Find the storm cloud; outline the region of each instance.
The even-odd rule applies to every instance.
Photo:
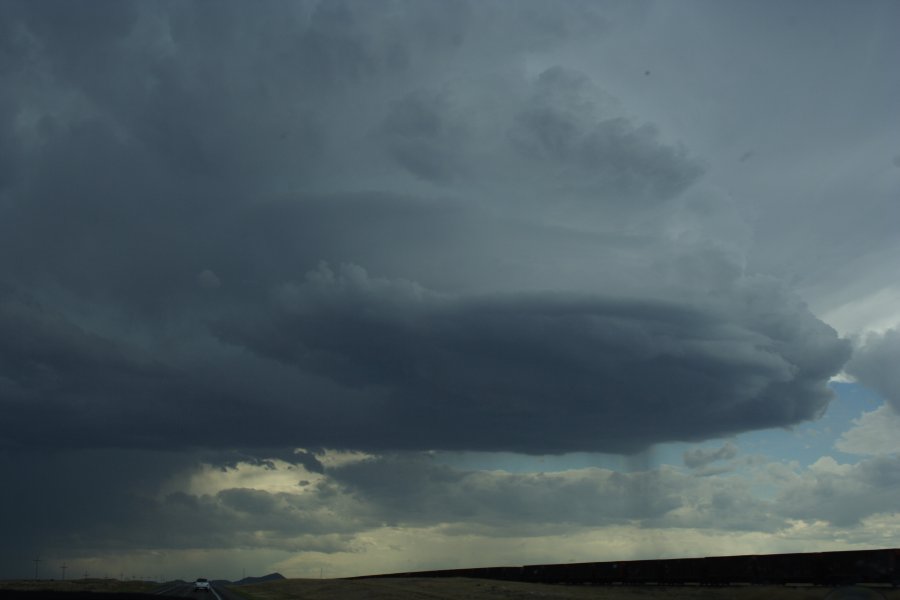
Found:
[[[412,282],[372,278],[360,267],[345,266],[336,273],[324,264],[301,284],[284,286],[270,314],[227,321],[215,326],[221,337],[296,368],[316,372],[351,387],[381,389],[383,396],[366,420],[383,440],[373,441],[378,449],[419,448],[497,450],[544,453],[584,450],[634,452],[656,442],[712,437],[744,429],[784,425],[817,417],[832,395],[823,382],[847,360],[848,346],[800,305],[786,306],[777,291],[752,281],[733,291],[733,295],[703,308],[667,302],[550,293],[463,297],[437,294]],[[650,424],[644,417],[648,412],[657,416]],[[741,308],[732,314],[730,302]]]
[[[288,17],[297,29],[285,35],[237,37],[239,31],[277,26],[259,14],[246,24],[237,5],[201,17],[197,5],[97,5],[68,12],[16,3],[8,5],[10,72],[18,94],[6,93],[4,122],[19,142],[8,161],[23,166],[5,186],[2,219],[7,287],[4,298],[4,398],[16,427],[6,443],[32,445],[36,406],[57,409],[69,418],[42,424],[54,444],[254,447],[262,436],[246,430],[247,419],[269,418],[264,453],[277,454],[276,447],[510,450],[533,453],[587,450],[634,452],[659,441],[699,439],[746,430],[792,424],[821,415],[831,395],[824,385],[848,357],[844,343],[774,282],[741,274],[730,251],[697,239],[669,240],[661,223],[703,171],[682,145],[663,142],[654,124],[634,122],[587,74],[555,65],[529,77],[503,63],[521,51],[538,19],[498,48],[488,66],[512,85],[486,85],[476,70],[441,79],[427,69],[463,59],[471,49],[461,41],[496,23],[472,16],[485,9],[463,3],[413,6],[392,14],[349,3],[297,4]],[[207,414],[222,435],[185,435],[188,422]],[[360,106],[347,103],[376,79],[394,82]],[[440,37],[420,37],[434,10],[444,11]],[[515,204],[522,209],[513,220],[495,211]],[[88,41],[70,34],[87,26],[98,30]],[[82,417],[93,412],[105,415],[102,428]],[[322,260],[340,266],[301,274]],[[161,426],[174,409],[179,424]]]
[[[0,4],[0,458],[12,496],[3,498],[4,557],[20,548],[118,551],[136,543],[181,549],[246,547],[329,553],[357,551],[360,534],[382,527],[482,526],[498,534],[518,521],[537,528],[563,525],[541,506],[572,516],[566,527],[602,527],[642,521],[662,527],[780,530],[792,518],[853,525],[887,510],[892,463],[882,455],[849,468],[822,463],[814,473],[783,475],[780,501],[739,498],[751,486],[713,478],[712,462],[735,458],[734,446],[684,452],[684,465],[624,474],[598,468],[554,475],[470,472],[421,458],[421,452],[511,452],[530,456],[586,452],[632,455],[666,442],[697,442],[772,428],[788,428],[823,416],[834,396],[828,382],[844,370],[897,406],[895,314],[882,301],[881,334],[853,338],[873,290],[882,290],[895,240],[896,147],[882,140],[897,95],[878,58],[893,55],[892,9],[877,3],[859,19],[838,6],[805,10],[691,5],[678,15],[656,3],[439,0],[305,1],[266,4],[114,1],[43,3],[11,0]],[[287,490],[259,489],[236,479],[214,489],[195,489],[205,468],[229,478],[253,469],[297,475]],[[865,508],[853,512],[851,483],[873,491]],[[330,464],[330,451],[367,453],[367,460]],[[824,68],[855,74],[852,86]],[[36,525],[11,515],[37,514]],[[64,473],[57,482],[34,473]],[[835,489],[835,504],[817,501]]]

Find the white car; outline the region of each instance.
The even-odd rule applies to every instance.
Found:
[[[205,578],[198,578],[195,583],[194,591],[206,591],[206,592],[210,591],[210,582]]]

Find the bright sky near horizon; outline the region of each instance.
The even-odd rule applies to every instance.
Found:
[[[237,579],[244,573],[310,577],[472,566],[900,546],[900,72],[900,4],[892,1],[345,0],[265,2],[0,0],[0,478],[0,578],[43,576],[72,575]]]

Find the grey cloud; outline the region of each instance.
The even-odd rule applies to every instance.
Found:
[[[204,458],[207,462],[224,470],[237,467],[240,463],[257,466],[262,466],[268,469],[276,469],[274,460],[279,460],[292,465],[302,465],[309,473],[324,473],[324,467],[315,453],[307,450],[281,447],[265,448],[258,447],[250,450],[229,449],[205,453]]]
[[[565,523],[594,526],[636,519],[659,518],[680,505],[678,484],[659,472],[623,474],[598,469],[567,473],[512,474],[499,472],[464,471],[436,464],[425,458],[413,456],[395,456],[368,461],[329,470],[328,475],[348,493],[358,497],[389,525],[427,525],[445,522],[492,526],[551,523]]]
[[[554,473],[517,473],[463,470],[438,463],[432,455],[414,454],[387,455],[328,469],[324,476],[290,493],[233,487],[207,496],[178,491],[159,496],[159,484],[181,471],[186,478],[205,459],[200,455],[129,451],[116,456],[96,451],[49,455],[20,464],[1,456],[10,485],[27,483],[33,468],[52,469],[66,482],[78,482],[64,506],[52,499],[57,480],[40,482],[2,498],[3,515],[17,514],[32,504],[40,517],[37,533],[34,522],[9,523],[4,532],[27,550],[65,547],[70,536],[78,535],[80,552],[126,548],[138,544],[146,548],[215,548],[223,545],[296,551],[351,552],[367,532],[383,527],[446,527],[445,535],[474,534],[490,537],[542,535],[586,528],[637,523],[653,530],[676,528],[775,532],[789,526],[789,519],[827,520],[837,527],[848,527],[873,514],[892,511],[898,486],[896,457],[885,457],[843,466],[824,460],[805,470],[788,472],[781,494],[773,500],[760,499],[754,489],[761,482],[775,482],[761,473],[745,477],[711,478],[666,466],[626,474],[594,467]]]
[[[352,535],[376,526],[376,522],[368,520],[365,510],[351,498],[337,498],[327,493],[307,492],[299,494],[277,493],[245,488],[230,488],[211,495],[194,495],[176,491],[158,501],[148,500],[147,507],[128,516],[154,527],[122,526],[151,546],[159,545],[187,548],[211,548],[234,545],[262,548],[282,548],[298,551],[304,550],[304,544],[314,543],[314,549],[321,551],[326,543],[334,546],[331,551],[345,550]],[[162,544],[153,541],[154,530],[171,537]],[[323,536],[323,540],[315,544],[316,536]],[[343,540],[342,545],[334,544],[338,540]]]
[[[503,219],[493,209],[530,190],[530,158],[505,156],[477,171],[510,186],[495,198],[431,199],[397,193],[410,179],[382,177],[384,191],[343,193],[344,176],[364,166],[353,160],[408,143],[419,158],[434,152],[432,176],[446,179],[457,167],[456,126],[494,89],[440,68],[496,44],[485,69],[507,77],[523,48],[532,47],[536,22],[572,34],[595,9],[577,3],[562,12],[531,4],[527,12],[544,15],[518,35],[485,37],[482,33],[503,23],[503,5],[410,3],[401,11],[383,11],[374,3],[299,3],[282,13],[244,10],[236,3],[211,12],[191,4],[97,6],[71,19],[45,5],[16,4],[6,8],[22,34],[12,41],[13,86],[2,91],[2,125],[18,136],[11,164],[28,166],[9,181],[0,205],[0,234],[9,248],[0,264],[12,285],[40,296],[40,309],[108,351],[108,359],[90,358],[89,344],[67,346],[48,359],[17,368],[18,350],[9,345],[0,386],[15,396],[29,383],[41,403],[8,405],[17,428],[5,435],[12,445],[235,448],[262,461],[284,448],[302,446],[515,449],[531,452],[600,449],[631,452],[652,443],[798,422],[818,415],[830,397],[822,383],[842,362],[842,345],[803,309],[761,285],[733,291],[735,264],[658,258],[692,253],[656,235],[593,234],[544,225],[541,211]],[[646,129],[610,116],[612,103],[584,73],[553,67],[532,81],[523,77],[493,100],[509,100],[513,114],[546,113],[576,126],[530,133],[563,136],[551,160],[576,166],[576,178],[606,177],[626,196],[630,185],[647,184],[652,203],[664,202],[698,175],[694,163]],[[335,292],[336,306],[315,305],[305,318],[289,306],[265,307],[264,294],[320,259],[366,264],[375,272],[423,283],[424,298],[379,298],[389,287]],[[647,423],[635,417],[658,403],[672,413],[669,422]],[[225,283],[213,293],[197,285],[198,273],[209,272]],[[386,149],[365,142],[358,156],[352,146],[380,127]],[[67,419],[36,421],[38,406],[59,410]],[[360,106],[360,90],[379,77],[386,82]],[[191,420],[207,419],[218,431],[191,432]],[[11,316],[5,326],[23,328],[39,333],[35,319],[14,324]],[[563,414],[582,408],[587,417],[574,424]],[[509,118],[498,119],[488,135],[508,130]],[[97,33],[90,41],[71,34],[86,27]],[[707,311],[705,294],[725,290]],[[104,412],[106,425],[88,418],[92,411]],[[227,345],[209,337],[207,322]],[[312,354],[294,356],[300,343]]]
[[[900,370],[898,366],[900,362],[900,329],[893,329],[880,333],[870,333],[860,339],[852,358],[848,363],[846,367],[847,372],[852,375],[862,384],[878,392],[894,410],[900,412]]]
[[[79,547],[77,540],[89,538],[91,546],[124,545],[129,531],[150,528],[147,520],[153,517],[151,497],[155,494],[161,481],[178,477],[180,472],[193,466],[193,458],[177,452],[138,452],[121,449],[111,452],[107,450],[70,450],[64,452],[40,450],[23,453],[0,448],[0,460],[7,492],[0,496],[0,524],[4,531],[4,542],[0,547],[0,556],[11,561],[20,560],[22,553],[44,555],[57,549]]]
[[[0,523],[4,531],[4,543],[0,548],[0,557],[18,562],[22,555],[69,556],[118,551],[138,547],[152,549],[202,548],[207,549],[240,546],[248,548],[279,548],[289,550],[346,551],[351,545],[352,535],[376,525],[351,498],[338,498],[324,486],[318,491],[299,494],[272,493],[235,487],[212,495],[194,495],[183,491],[161,492],[187,483],[200,465],[215,463],[219,458],[205,451],[116,449],[80,450],[68,448],[64,451],[33,451],[27,454],[0,450],[0,463],[8,492],[0,496]]]
[[[27,295],[9,288],[0,290],[0,373],[4,386],[0,402],[6,416],[6,428],[0,435],[0,445],[10,447],[40,445],[55,447],[69,443],[92,446],[90,430],[104,431],[106,424],[95,418],[89,430],[81,430],[77,425],[88,422],[81,413],[87,405],[94,414],[113,420],[138,418],[153,405],[152,397],[166,388],[165,380],[173,372],[141,352],[85,330],[55,311],[49,310]],[[121,428],[114,428],[95,441],[101,445],[115,445],[125,435]],[[128,396],[131,401],[128,405],[120,401],[121,396]],[[63,439],[53,439],[64,431]]]
[[[392,526],[426,526],[439,523],[451,524],[451,534],[477,532],[481,535],[508,536],[513,529],[519,535],[545,535],[550,524],[556,533],[570,527],[592,527],[637,523],[644,527],[675,528],[714,528],[724,530],[775,531],[785,526],[786,520],[771,503],[754,497],[750,484],[746,480],[708,478],[682,472],[667,466],[627,474],[596,468],[550,473],[508,473],[500,471],[466,471],[437,463],[430,457],[419,455],[384,456],[328,471],[328,475],[344,492],[353,496],[372,511],[371,518]]]
[[[377,420],[379,434],[364,435],[379,449],[415,448],[505,450],[537,453],[582,450],[633,452],[660,441],[697,439],[743,430],[790,424],[819,416],[831,396],[825,382],[847,360],[847,345],[801,305],[785,306],[775,290],[754,283],[730,292],[729,302],[743,307],[733,315],[727,305],[710,305],[704,310],[672,302],[627,301],[590,295],[554,294],[515,294],[479,297],[441,296],[410,281],[371,278],[360,267],[344,266],[336,273],[324,265],[300,284],[286,287],[269,312],[220,320],[213,328],[220,338],[281,362],[325,375],[339,383],[362,389],[383,389],[387,394],[368,418]]]
[[[25,452],[43,449],[125,448],[192,451],[205,447],[208,462],[225,468],[241,462],[270,465],[273,458],[304,466],[311,472],[322,472],[322,466],[312,451],[294,450],[307,431],[318,428],[318,418],[333,418],[329,411],[312,413],[309,407],[290,408],[296,389],[321,397],[342,398],[342,393],[331,386],[319,387],[314,381],[298,379],[291,370],[260,365],[258,371],[245,361],[235,364],[220,354],[216,359],[182,362],[156,358],[153,353],[135,344],[119,342],[94,333],[19,291],[8,289],[0,291],[0,403],[5,415],[5,426],[0,433],[0,448]],[[258,424],[246,436],[246,424]],[[249,400],[262,396],[262,404]],[[352,393],[343,400],[352,402]]]
[[[639,206],[657,204],[672,198],[696,181],[702,172],[700,166],[688,156],[685,148],[665,145],[659,142],[657,129],[649,124],[636,126],[622,116],[609,116],[611,101],[594,87],[585,75],[554,66],[543,73],[536,79],[534,95],[530,102],[517,116],[507,136],[518,151],[540,164],[547,163],[554,166],[550,172],[561,189],[579,195],[594,196],[594,201],[614,204],[631,203]]]
[[[0,554],[11,559],[24,552],[86,554],[132,548],[207,549],[229,547],[282,549],[287,551],[352,552],[366,532],[386,526],[450,526],[449,535],[466,532],[489,536],[542,535],[552,531],[640,522],[653,527],[710,527],[741,530],[751,519],[758,527],[770,527],[765,505],[752,501],[739,485],[698,478],[667,468],[622,474],[603,469],[583,469],[573,472],[520,474],[462,470],[442,465],[420,454],[386,456],[329,469],[325,476],[290,493],[231,487],[212,494],[193,494],[178,490],[160,495],[160,488],[188,480],[197,466],[207,461],[201,453],[125,451],[115,454],[98,450],[34,455],[17,463],[11,455],[0,455],[8,487],[18,491],[0,498],[6,544]],[[60,483],[70,486],[66,502],[60,502],[54,493]],[[57,475],[32,481],[34,471]],[[27,513],[35,516],[27,521],[10,517]]]
[[[409,94],[395,103],[380,128],[380,133],[385,139],[391,154],[398,163],[418,177],[437,182],[447,181],[459,173],[462,166],[459,161],[464,126],[449,111],[448,100],[435,92],[418,91]]]
[[[0,293],[0,444],[14,494],[2,499],[7,552],[36,549],[53,530],[61,547],[90,534],[97,547],[126,548],[140,540],[179,547],[253,545],[256,529],[283,548],[349,548],[354,533],[401,516],[385,507],[364,507],[353,497],[392,498],[359,470],[345,469],[343,483],[320,483],[304,500],[240,489],[208,497],[157,493],[166,472],[182,476],[198,464],[275,466],[281,459],[322,474],[316,448],[514,450],[533,453],[596,449],[629,453],[665,439],[695,439],[816,418],[831,398],[825,384],[846,359],[847,346],[781,287],[744,273],[743,260],[689,241],[732,237],[714,216],[718,196],[692,206],[679,204],[701,179],[700,158],[672,140],[684,133],[641,105],[619,106],[610,94],[635,97],[615,71],[654,57],[619,54],[622,42],[600,47],[612,35],[629,38],[652,5],[583,2],[345,1],[268,4],[171,2],[0,3],[0,272],[9,289]],[[602,517],[692,520],[678,508],[724,522],[744,505],[725,489],[709,501],[668,492],[650,476],[533,479],[421,469],[397,460],[445,493],[452,485],[473,485],[478,503],[456,493],[449,502],[390,478],[394,486],[461,518],[525,492],[516,514],[541,519],[539,498],[596,524],[577,495],[616,503],[642,486],[659,492],[659,501]],[[845,210],[880,216],[843,202],[832,227],[807,228],[795,245],[765,242],[798,235],[792,224],[812,213],[809,203],[793,207],[780,191],[760,218],[765,256],[750,264],[775,266],[798,254],[831,273],[848,248],[867,250],[891,236],[891,219],[881,218],[864,244],[846,232]],[[384,281],[351,268],[292,284],[320,260],[364,265]],[[889,381],[863,349],[854,371],[888,390]],[[733,106],[772,106],[781,96],[764,94],[727,107],[730,122],[748,118]],[[742,138],[738,152],[754,147],[753,165],[764,164],[772,143]],[[570,59],[587,49],[615,58],[599,69]],[[681,69],[654,64],[640,85],[653,85]],[[10,515],[31,514],[46,527],[36,537]],[[675,84],[660,96],[679,100]],[[685,221],[669,220],[681,206]]]
[[[507,535],[512,524],[517,532],[533,530],[538,534],[547,533],[542,524],[593,526],[639,522],[646,528],[713,528],[718,530],[775,532],[789,527],[789,520],[824,521],[845,531],[871,515],[895,512],[899,482],[898,456],[877,457],[842,466],[827,458],[803,470],[765,473],[766,468],[747,476],[707,477],[666,466],[639,472],[621,473],[593,468],[557,473],[517,473],[466,471],[442,465],[428,457],[407,455],[383,457],[327,471],[339,487],[369,508],[371,521],[400,526],[452,523],[459,533],[477,531],[487,535]],[[762,482],[779,485],[780,491],[774,499],[763,499],[754,488]]]
[[[719,448],[713,449],[697,448],[686,450],[683,455],[684,464],[688,467],[694,469],[706,466],[713,462],[724,460],[729,460],[737,456],[738,450],[734,443],[729,442]]]
[[[391,260],[410,263],[409,256],[429,252],[428,258],[444,262],[470,280],[481,267],[484,244],[492,244],[492,261],[508,269],[507,248],[535,232],[524,231],[490,242],[501,220],[477,214],[450,225],[483,229],[474,247],[458,231],[448,240],[413,235],[405,227],[450,231],[438,211],[421,222],[391,224],[394,216],[385,212],[378,219],[411,240],[400,247],[383,238],[373,239],[370,248],[358,247],[377,232],[351,207],[299,209],[312,195],[303,189],[336,186],[370,162],[380,168],[383,153],[424,179],[446,182],[462,170],[512,186],[496,199],[522,195],[516,184],[532,167],[489,160],[496,152],[480,138],[464,143],[458,132],[491,123],[487,137],[502,135],[507,119],[477,106],[490,93],[469,93],[484,82],[436,75],[465,37],[465,30],[504,22],[495,5],[488,20],[466,16],[474,7],[461,3],[409,4],[404,11],[382,11],[373,3],[299,4],[276,19],[263,10],[244,15],[239,4],[227,4],[219,11],[203,11],[193,4],[116,6],[108,15],[104,4],[78,16],[104,31],[86,41],[77,20],[65,19],[46,6],[26,4],[12,14],[28,33],[22,43],[35,58],[26,69],[24,56],[15,65],[12,90],[2,95],[0,123],[19,143],[9,147],[7,186],[16,185],[0,204],[0,233],[12,249],[0,263],[9,276],[28,287],[54,282],[92,302],[154,314],[198,308],[192,289],[196,274],[208,269],[239,289],[268,271],[285,280],[287,267],[321,259],[362,261],[370,255],[392,253]],[[665,147],[639,133],[635,155],[630,125],[608,139],[628,155],[615,165],[611,181],[639,172],[650,179],[684,164],[667,160]],[[386,52],[389,39],[408,46],[416,64],[360,107],[361,85],[383,71],[343,65],[358,53],[342,48],[348,44],[366,57]],[[299,189],[274,217],[290,238],[278,247],[279,232],[248,230],[242,220],[264,211],[259,202],[284,189]],[[520,105],[515,86],[491,101],[513,110]],[[570,100],[537,91],[542,108],[569,107]],[[567,19],[585,8],[573,4],[572,11],[549,11],[536,3],[528,10]],[[520,49],[521,37],[504,38],[498,62]],[[338,73],[364,71],[341,85],[311,85],[343,78]],[[116,45],[95,62],[88,49]],[[380,130],[383,147],[370,147],[369,133]],[[390,188],[406,188],[401,176],[384,183]],[[430,90],[452,90],[457,83],[463,92],[456,96]],[[307,38],[314,39],[314,50],[304,49]],[[238,249],[234,242],[236,235],[246,236]],[[333,74],[310,74],[319,67]],[[476,168],[465,161],[490,163]]]
[[[259,490],[235,488],[220,492],[218,496],[225,506],[240,512],[256,515],[267,514],[273,513],[277,508],[277,501],[273,494]]]
[[[812,520],[825,520],[839,527],[852,527],[865,518],[880,513],[894,513],[896,509],[896,499],[900,491],[900,456],[893,455],[869,458],[852,465],[839,465],[832,460],[820,461],[808,471],[793,479],[782,489],[777,500],[781,513],[788,517]]]

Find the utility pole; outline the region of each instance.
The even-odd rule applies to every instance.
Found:
[[[64,563],[60,566],[62,573],[62,579],[64,582],[65,578],[65,572],[67,568],[67,565]]]
[[[41,560],[39,556],[32,560],[35,564],[35,580],[39,580],[39,563],[43,561]]]

